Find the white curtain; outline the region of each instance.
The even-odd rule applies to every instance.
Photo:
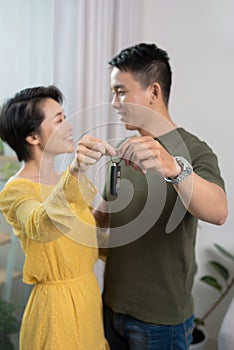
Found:
[[[53,7],[52,0],[9,0],[11,1],[0,0],[0,41],[1,45],[0,66],[0,104],[13,95],[17,91],[31,86],[42,85],[48,85],[52,79],[52,33]]]
[[[74,136],[79,140],[84,133],[105,139],[114,145],[120,137],[127,136],[123,126],[117,119],[110,106],[111,94],[109,83],[109,68],[108,61],[123,48],[141,42],[142,24],[142,0],[54,0],[54,37],[53,60],[53,81],[64,93],[66,100],[65,109],[74,129]],[[101,193],[105,175],[105,167],[100,166],[91,168],[89,175]],[[100,287],[102,286],[102,278],[103,266],[100,261],[95,268]]]
[[[142,23],[142,0],[54,0],[54,41],[53,56],[53,81],[62,91],[66,98],[65,110],[74,128],[74,136],[79,140],[85,132],[99,137],[115,144],[117,139],[126,135],[123,125],[117,119],[110,106],[111,94],[109,83],[109,68],[108,61],[123,48],[141,41]],[[97,187],[101,188],[104,176],[99,166],[98,177],[96,168],[91,169],[89,174]],[[61,164],[61,157],[57,163]]]
[[[124,47],[134,44],[141,39],[142,5],[142,0],[55,0],[54,5],[54,81],[63,91],[69,102],[69,112],[72,114],[82,109],[95,105],[109,102],[110,98],[109,91],[109,81],[108,62],[114,54]]]

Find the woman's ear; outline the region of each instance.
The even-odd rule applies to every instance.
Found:
[[[39,136],[36,134],[32,134],[28,135],[25,139],[30,145],[37,145],[39,142]]]

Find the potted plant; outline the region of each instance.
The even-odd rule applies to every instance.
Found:
[[[190,349],[197,349],[201,350],[204,349],[204,345],[206,341],[206,333],[203,327],[201,326],[205,326],[205,322],[208,317],[216,308],[223,300],[234,285],[234,274],[232,277],[228,268],[221,263],[215,260],[210,260],[209,264],[217,274],[219,277],[219,279],[211,275],[205,275],[200,278],[201,281],[207,284],[211,287],[219,291],[220,294],[218,298],[204,314],[200,317],[195,318],[195,326],[193,332],[193,341]],[[232,254],[221,246],[215,243],[214,246],[219,254],[220,254],[226,258],[231,259],[234,263],[234,255]]]
[[[10,338],[10,335],[14,333],[18,330],[18,325],[14,307],[10,302],[7,302],[0,299],[0,349],[9,350],[13,350],[14,346]]]
[[[2,141],[0,137],[0,155],[3,155],[4,153],[3,141]]]
[[[1,162],[0,165],[0,181],[6,182],[4,181],[6,181],[18,171],[20,167],[20,164],[14,160],[8,160],[4,162]]]
[[[16,156],[15,151],[11,150],[9,146],[3,142],[1,138],[0,139],[0,182],[4,184],[8,179],[18,171],[21,165]]]

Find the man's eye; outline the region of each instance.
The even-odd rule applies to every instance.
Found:
[[[123,90],[119,90],[118,93],[118,95],[124,95],[125,93],[125,91]]]

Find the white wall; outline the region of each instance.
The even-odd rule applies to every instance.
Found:
[[[0,103],[18,90],[31,86],[45,84],[50,84],[52,75],[52,41],[53,37],[52,24],[52,6],[53,0],[9,0],[11,1],[0,0],[0,46],[1,50],[0,59]]]
[[[11,1],[0,0],[0,97],[0,104],[6,99],[13,95],[15,92],[27,87],[39,85],[46,85],[51,83],[52,71],[52,54],[53,42],[52,19],[52,8],[53,0],[9,0]],[[13,282],[12,295],[12,300],[15,305],[18,312],[21,315],[29,293],[30,287],[22,283],[20,278]],[[5,267],[6,259],[8,255],[8,245],[0,247],[0,267]],[[16,267],[21,268],[23,263],[24,257],[20,246],[17,251],[16,262]],[[0,287],[0,296],[2,291]],[[13,155],[11,151],[9,155]]]
[[[233,112],[234,46],[234,2],[230,0],[199,0],[195,1],[189,0],[144,0],[143,40],[147,42],[153,42],[168,52],[173,70],[173,82],[170,106],[170,112],[173,119],[178,125],[182,125],[192,132],[196,133],[200,138],[207,141],[219,157],[220,169],[225,180],[229,204],[229,216],[227,222],[221,227],[202,223],[198,237],[197,248],[197,259],[199,268],[194,289],[197,314],[202,314],[219,294],[215,291],[198,280],[199,276],[210,271],[207,262],[212,253],[208,252],[212,249],[212,242],[219,243],[234,253],[234,218],[233,214],[234,204],[234,193],[233,136],[234,121]],[[227,299],[207,321],[206,324],[210,338],[215,338],[223,315],[233,294],[233,289]],[[232,270],[234,275],[234,269],[232,264]]]

